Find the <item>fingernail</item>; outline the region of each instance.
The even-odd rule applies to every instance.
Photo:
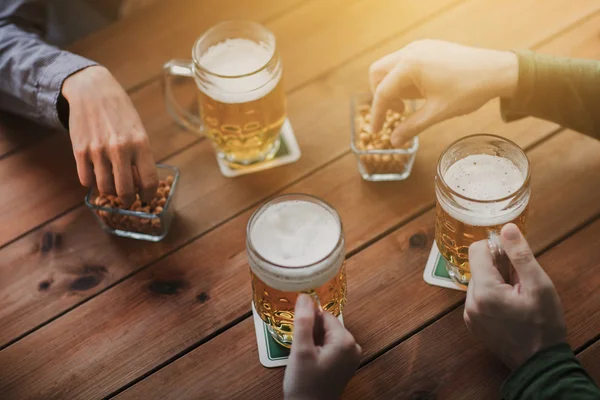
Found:
[[[312,304],[310,304],[312,301],[310,297],[307,295],[302,293],[298,296],[296,304],[297,307],[308,307]]]
[[[503,233],[505,238],[509,240],[515,240],[519,239],[520,235],[520,232],[518,228],[515,224],[508,224],[502,229],[502,233]]]

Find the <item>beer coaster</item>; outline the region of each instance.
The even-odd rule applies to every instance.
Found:
[[[265,367],[270,368],[286,366],[287,365],[290,352],[290,349],[280,345],[274,340],[268,331],[267,326],[258,315],[252,302],[252,310],[255,330],[257,341],[259,357],[260,363]],[[343,325],[343,317],[341,314],[338,318]]]
[[[425,267],[423,277],[426,283],[432,285],[464,291],[467,290],[455,283],[450,277],[446,269],[445,262],[438,249],[436,242],[433,241],[432,249]]]
[[[282,127],[280,137],[280,147],[273,159],[266,161],[246,166],[232,167],[226,162],[223,159],[217,158],[218,165],[222,174],[227,177],[234,177],[249,174],[283,165],[292,163],[298,161],[301,156],[301,151],[296,139],[289,119],[286,119]]]

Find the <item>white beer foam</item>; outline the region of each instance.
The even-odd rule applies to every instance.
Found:
[[[255,274],[265,283],[274,288],[285,291],[301,291],[319,287],[335,276],[345,256],[343,247],[336,249],[341,233],[341,227],[336,218],[325,208],[317,204],[299,199],[271,204],[256,218],[249,234],[252,245],[258,254],[268,262],[249,255],[250,266]],[[335,250],[336,254],[328,260],[319,262]]]
[[[238,76],[253,73],[268,63],[272,56],[272,52],[265,43],[258,43],[248,39],[235,38],[222,41],[208,48],[198,60],[201,66],[212,73],[224,76]],[[273,90],[281,78],[281,68],[274,77],[272,72],[265,69],[248,76],[235,78],[207,77],[207,82],[198,82],[205,94],[217,101],[232,104],[244,103],[256,100],[265,96]]]
[[[481,201],[499,199],[512,195],[523,185],[525,178],[521,171],[512,161],[507,158],[484,154],[479,154],[468,156],[453,163],[444,174],[444,180],[449,187],[456,192],[468,198]],[[474,226],[488,226],[504,224],[513,220],[519,216],[527,205],[527,201],[522,202],[512,209],[505,209],[509,204],[511,200],[485,204],[470,201],[454,196],[456,203],[467,209],[458,208],[441,201],[440,205],[452,217],[464,223]]]

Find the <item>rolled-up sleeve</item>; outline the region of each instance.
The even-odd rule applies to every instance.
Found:
[[[65,79],[77,71],[97,64],[85,58],[57,48],[44,42],[43,38],[47,13],[47,0],[0,0],[0,109],[24,116],[37,122],[55,128],[66,127],[65,115],[60,116],[58,109],[62,86]]]

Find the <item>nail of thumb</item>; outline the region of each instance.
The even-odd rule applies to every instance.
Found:
[[[518,227],[514,224],[510,223],[512,224],[508,224],[502,229],[502,233],[503,233],[505,238],[512,241],[517,240],[520,238],[521,234]]]
[[[298,296],[296,303],[296,308],[310,308],[312,305],[312,299],[306,294],[303,293]]]

